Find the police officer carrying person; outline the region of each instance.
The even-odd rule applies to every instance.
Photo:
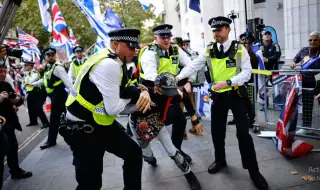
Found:
[[[124,128],[115,120],[116,116],[124,110],[128,103],[135,104],[136,109],[145,113],[150,107],[150,98],[149,93],[145,87],[141,88],[133,86],[128,86],[129,78],[127,71],[126,64],[131,62],[135,53],[135,49],[139,47],[139,40],[140,30],[124,28],[122,29],[114,30],[108,33],[111,41],[110,49],[104,49],[88,59],[81,69],[68,98],[66,103],[67,109],[66,121],[67,125],[61,125],[59,132],[72,149],[74,158],[73,162],[76,172],[76,179],[78,183],[77,189],[86,190],[98,190],[102,187],[103,157],[106,150],[124,160],[123,173],[125,190],[141,190],[142,151],[138,144],[127,135]],[[74,125],[77,131],[72,130]]]
[[[87,59],[84,54],[83,51],[84,50],[83,47],[79,46],[77,46],[73,48],[73,52],[75,55],[75,57],[73,58],[69,68],[68,75],[72,80],[73,81],[75,81],[76,78],[79,73],[80,68],[84,63]]]
[[[237,130],[237,136],[239,143],[239,147],[242,159],[243,168],[248,169],[251,179],[256,187],[261,190],[268,189],[268,185],[266,181],[259,171],[253,140],[249,133],[249,123],[248,112],[245,100],[246,92],[243,85],[250,79],[252,70],[250,62],[250,58],[246,49],[238,42],[229,40],[228,37],[231,30],[230,25],[232,21],[228,18],[221,16],[209,19],[209,24],[212,29],[216,43],[211,43],[208,47],[206,54],[202,54],[189,65],[182,70],[176,78],[177,82],[187,77],[207,65],[211,81],[213,85],[210,89],[213,102],[211,106],[211,128],[212,138],[215,150],[215,161],[208,167],[208,172],[212,174],[216,173],[227,166],[225,154],[225,147],[226,125],[228,114],[228,110],[231,109],[233,113]]]
[[[191,60],[189,56],[180,48],[176,45],[171,43],[171,39],[172,35],[171,30],[174,26],[167,24],[162,24],[153,28],[154,36],[155,43],[151,43],[140,51],[139,59],[140,71],[140,82],[146,86],[153,86],[155,78],[160,74],[166,72],[170,73],[176,76],[180,70],[179,66],[184,67],[191,64]],[[168,110],[166,121],[166,125],[173,124],[172,129],[172,141],[176,148],[179,150],[189,163],[193,160],[191,157],[182,151],[181,146],[183,141],[185,128],[186,128],[186,118],[181,108],[179,103],[175,104],[172,104]],[[186,86],[191,89],[192,80],[185,79],[185,80],[179,82],[178,85],[179,87]],[[191,118],[194,126],[200,125],[197,116]],[[190,98],[188,98],[188,102],[191,104]]]
[[[62,64],[56,61],[56,50],[50,47],[44,50],[45,58],[47,63],[45,67],[44,78],[29,85],[35,87],[44,85],[47,93],[51,100],[51,105],[50,124],[47,141],[39,148],[45,149],[56,145],[56,141],[58,133],[58,130],[60,122],[60,117],[62,113],[66,111],[65,107],[65,103],[67,98],[67,92],[64,88],[70,89],[72,88],[72,84],[71,80],[68,76]]]
[[[38,87],[30,86],[28,85],[41,79],[40,73],[36,70],[34,68],[34,64],[36,63],[29,61],[24,61],[24,68],[25,72],[24,79],[24,84],[26,85],[27,97],[27,103],[28,111],[30,122],[27,126],[31,126],[38,125],[37,118],[39,117],[43,125],[41,128],[44,128],[49,127],[49,122],[43,110],[43,102],[41,98],[42,94],[41,88],[44,88],[42,87]]]
[[[272,35],[270,31],[266,31],[264,34],[263,39],[263,46],[262,51],[263,53],[265,66],[266,70],[278,70],[279,68],[279,64],[278,62],[281,56],[281,51],[280,47],[277,43],[273,43],[272,39]]]

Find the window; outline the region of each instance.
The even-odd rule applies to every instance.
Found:
[[[266,0],[254,0],[254,4],[262,3],[266,2]]]

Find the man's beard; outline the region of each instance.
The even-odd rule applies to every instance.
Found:
[[[57,61],[53,60],[48,60],[49,65],[50,64],[53,64]]]

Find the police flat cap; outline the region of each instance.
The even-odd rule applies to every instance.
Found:
[[[108,37],[109,35],[111,41],[115,41],[124,42],[128,45],[129,48],[135,48],[139,49],[140,48],[139,43],[140,34],[140,30],[132,28],[121,28],[123,29],[118,29],[110,31],[108,34]]]
[[[166,24],[163,24],[159,25],[153,28],[152,30],[156,36],[157,35],[158,35],[162,37],[172,37],[172,33],[171,31],[173,27],[172,25]]]
[[[73,53],[78,52],[83,52],[84,48],[83,50],[83,47],[79,46],[77,46],[73,48]]]
[[[23,61],[24,65],[34,65],[36,63],[32,61],[24,61],[26,60]]]
[[[183,40],[183,43],[190,43],[190,40],[186,39],[187,40]]]
[[[211,30],[216,30],[216,29],[221,27],[223,26],[230,25],[232,22],[232,20],[226,17],[222,16],[218,16],[218,17],[211,18],[208,22],[208,23],[211,27]]]
[[[55,49],[51,47],[48,48],[47,48],[43,51],[44,53],[44,55],[52,54],[56,54],[56,49]]]

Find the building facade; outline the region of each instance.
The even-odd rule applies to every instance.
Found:
[[[284,59],[289,60],[293,59],[294,55],[303,47],[308,46],[308,35],[314,31],[320,31],[320,0],[200,0],[200,4],[201,14],[189,8],[189,0],[164,0],[164,10],[165,8],[164,22],[174,25],[174,35],[183,37],[185,39],[190,39],[192,48],[197,51],[203,51],[207,44],[213,41],[213,36],[208,23],[209,19],[216,16],[230,16],[232,10],[238,17],[232,25],[232,31],[230,35],[231,39],[235,39],[235,32],[237,37],[246,30],[245,2],[247,9],[247,19],[262,18],[265,25],[267,26],[271,26],[276,29],[278,42],[282,50],[282,55]]]

